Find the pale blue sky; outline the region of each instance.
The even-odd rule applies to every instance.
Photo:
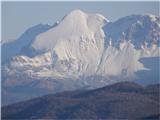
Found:
[[[80,9],[87,12],[98,13],[102,14],[111,21],[114,21],[121,17],[133,14],[144,14],[151,13],[149,14],[159,15],[159,3],[158,1],[156,2],[2,2],[2,40],[15,39],[17,39],[24,31],[30,27],[40,23],[49,24],[53,24],[58,20],[62,18],[71,11],[75,9]]]

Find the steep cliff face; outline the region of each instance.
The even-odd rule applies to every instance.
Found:
[[[114,83],[123,80],[133,80],[137,77],[134,73],[141,70],[146,70],[145,66],[138,60],[144,57],[148,57],[159,56],[160,49],[158,48],[160,24],[159,26],[159,17],[151,15],[134,15],[122,18],[114,23],[109,22],[104,16],[97,14],[86,13],[80,10],[75,10],[67,15],[58,23],[53,26],[45,26],[41,25],[34,28],[25,33],[22,38],[16,41],[2,45],[2,59],[6,52],[12,53],[12,48],[16,51],[12,55],[8,54],[9,61],[5,64],[2,65],[2,86],[4,88],[4,94],[8,94],[8,92],[12,91],[11,89],[19,87],[43,89],[56,92],[66,90],[101,87],[105,85]],[[7,49],[10,45],[14,47]],[[145,37],[147,41],[143,41]],[[32,30],[34,34],[32,35]]]
[[[113,44],[116,45],[118,44],[118,41],[116,40],[120,39],[122,31],[123,32],[124,32],[126,40],[131,40],[133,44],[134,44],[136,49],[140,49],[141,48],[141,44],[145,41],[149,42],[148,43],[148,46],[151,46],[154,39],[160,39],[160,18],[159,16],[155,16],[150,14],[145,14],[147,15],[132,15],[121,18],[114,22],[112,22],[108,24],[104,27],[104,30],[106,34],[106,38],[107,38],[111,37],[113,40],[114,41]]]

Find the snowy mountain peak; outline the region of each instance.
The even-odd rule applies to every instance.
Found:
[[[64,18],[60,21],[64,21],[67,20],[72,21],[70,20],[74,21],[79,19],[79,22],[82,18],[83,20],[87,15],[87,14],[80,10],[76,10],[72,11],[68,14],[64,16]]]
[[[84,17],[88,17],[92,15],[98,17],[100,19],[106,20],[108,22],[110,21],[106,19],[103,15],[96,13],[88,13],[83,11],[79,9],[77,9],[72,11],[63,18],[66,18],[67,17],[71,19],[71,18],[74,19],[78,17],[79,18]]]
[[[96,14],[88,14],[83,12],[79,10],[74,10],[76,11],[73,11],[62,19],[60,23],[55,27],[37,36],[32,46],[35,50],[42,51],[47,51],[54,47],[58,44],[61,44],[62,41],[70,41],[75,40],[73,41],[80,40],[80,38],[82,38],[86,39],[87,38],[93,38],[96,34],[100,34],[99,33],[98,31],[101,29],[101,33],[103,33],[103,31],[101,28],[106,24],[106,18]]]
[[[86,13],[79,9],[77,9],[70,12],[70,13],[65,16],[72,16],[76,17],[77,15],[77,17],[82,15],[82,16],[86,14]]]
[[[133,44],[134,44],[136,49],[139,49],[141,45],[141,44],[144,40],[147,41],[149,46],[151,46],[152,42],[154,39],[159,40],[160,36],[160,17],[154,15],[149,14],[145,15],[132,15],[121,18],[116,21],[112,23],[106,24],[106,27],[105,25],[104,30],[106,34],[106,39],[109,40],[110,36],[113,40],[113,44],[116,46],[118,43],[118,39],[121,38],[121,34],[124,33],[125,33],[125,38],[128,42],[128,40],[132,40]]]
[[[80,10],[74,10],[53,26],[47,26],[39,25],[35,29],[31,29],[31,31],[27,32],[19,39],[14,43],[9,43],[2,45],[2,55],[10,55],[9,58],[13,58],[8,63],[3,65],[2,69],[4,81],[3,82],[3,86],[7,87],[11,86],[14,87],[18,84],[26,87],[31,86],[39,88],[52,89],[52,91],[57,91],[82,88],[96,88],[122,80],[132,80],[136,78],[136,73],[145,69],[145,67],[139,60],[144,57],[148,57],[159,56],[160,49],[157,45],[159,38],[160,27],[158,21],[158,17],[142,15],[133,15],[122,18],[114,22],[110,22],[103,16],[99,14],[86,13]],[[141,49],[137,49],[139,45]],[[12,50],[16,50],[14,54]]]

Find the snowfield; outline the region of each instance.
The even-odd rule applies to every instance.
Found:
[[[158,43],[160,39],[160,17],[152,15],[134,15],[122,18],[117,21],[112,23],[103,16],[99,14],[86,13],[80,10],[75,10],[65,16],[62,20],[51,27],[45,26],[40,29],[42,29],[26,46],[20,42],[18,42],[18,50],[13,55],[10,49],[11,56],[5,56],[4,54],[8,49],[3,48],[3,45],[8,46],[11,44],[2,44],[2,55],[9,61],[2,64],[2,81],[3,95],[9,94],[11,88],[13,89],[17,87],[29,87],[31,89],[35,88],[48,90],[52,93],[67,90],[87,88],[95,88],[100,87],[120,81],[129,80],[133,80],[138,77],[135,72],[148,69],[139,61],[141,58],[148,57],[158,57],[160,50]],[[36,94],[31,96],[25,92],[26,96],[23,96],[20,100],[36,96]],[[14,97],[19,95],[13,93]]]

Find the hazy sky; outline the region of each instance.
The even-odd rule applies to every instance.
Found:
[[[128,15],[135,14],[144,14],[151,13],[149,14],[159,15],[159,2],[2,2],[2,40],[4,40],[17,39],[24,31],[30,27],[40,23],[49,24],[53,24],[58,20],[62,18],[71,11],[75,9],[80,9],[87,12],[98,13],[102,14],[108,19],[111,21],[114,21],[121,17]]]

